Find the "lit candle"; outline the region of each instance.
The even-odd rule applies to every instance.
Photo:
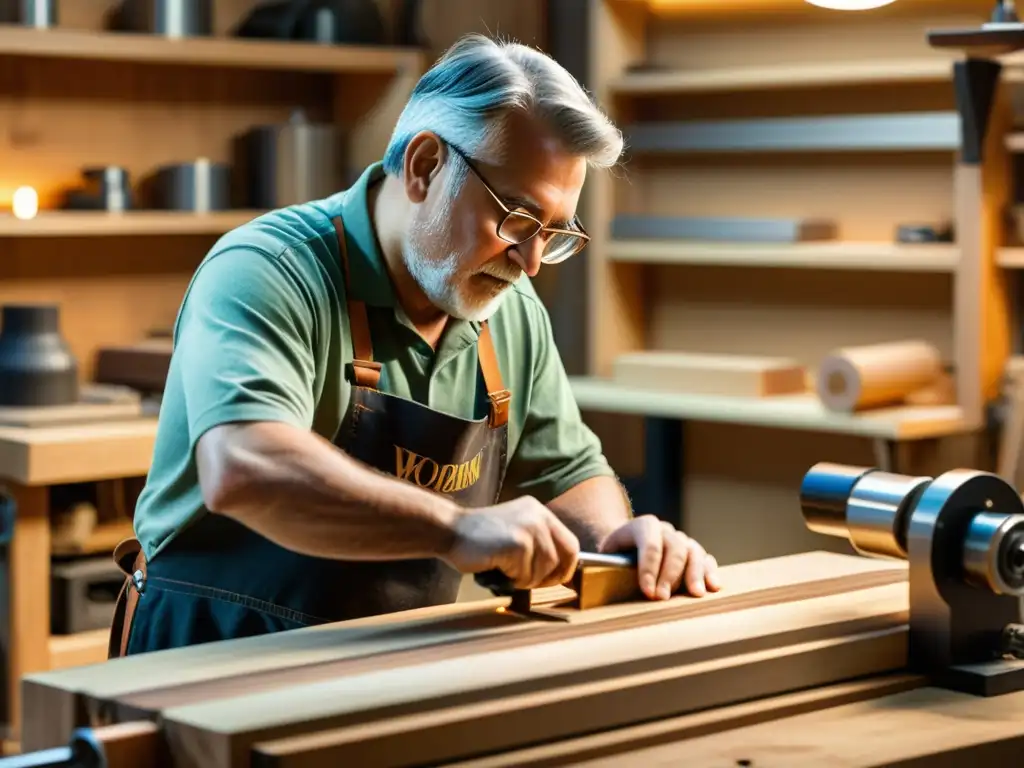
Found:
[[[29,186],[23,186],[15,190],[12,200],[12,212],[15,217],[19,219],[26,220],[34,218],[38,212],[38,195],[35,189]]]

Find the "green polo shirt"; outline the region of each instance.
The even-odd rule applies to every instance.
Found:
[[[135,513],[135,531],[150,559],[183,527],[205,513],[193,451],[199,438],[210,428],[229,422],[265,420],[288,423],[332,440],[349,406],[351,385],[343,373],[353,357],[346,302],[348,290],[343,276],[332,218],[341,213],[348,236],[352,293],[367,304],[375,359],[382,363],[381,390],[463,418],[483,418],[489,403],[479,387],[477,345],[480,323],[451,320],[435,352],[420,338],[395,299],[372,226],[367,203],[367,186],[384,174],[379,164],[373,164],[352,187],[329,198],[270,212],[228,233],[209,251],[190,282],[174,328],[174,350],[163,398],[152,465]],[[503,496],[533,495],[545,503],[589,477],[613,475],[596,437],[582,421],[553,339],[549,316],[526,277],[509,290],[504,301],[489,323],[504,383],[512,394],[508,431],[508,466]]]

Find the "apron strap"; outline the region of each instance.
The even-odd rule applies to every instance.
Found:
[[[492,337],[487,322],[483,322],[478,342],[478,353],[481,371],[491,404],[490,411],[490,426],[494,428],[504,426],[508,421],[511,393],[504,387]]]
[[[146,572],[146,558],[139,541],[133,537],[120,542],[114,549],[113,558],[117,566],[126,577],[116,601],[113,619],[108,642],[108,659],[123,657],[127,655],[127,648],[135,610],[138,602],[140,591],[145,588]]]
[[[351,298],[351,284],[346,239],[342,220],[340,216],[332,219],[336,232],[347,289],[348,314],[354,350],[353,370],[356,386],[378,389],[381,373],[381,364],[373,360],[372,344],[368,317],[364,301]]]

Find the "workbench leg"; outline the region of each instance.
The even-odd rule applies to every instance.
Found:
[[[19,740],[21,723],[20,688],[22,676],[49,669],[51,551],[48,488],[8,485],[7,490],[13,504],[13,512],[8,521],[11,525],[8,533],[8,579],[9,599],[7,625],[9,636],[9,651],[7,672],[9,727],[8,739]]]
[[[623,482],[633,501],[633,505],[637,514],[653,514],[682,528],[683,524],[682,494],[683,486],[683,438],[684,422],[677,419],[649,417],[645,419],[644,454],[644,473],[640,477],[624,479]]]

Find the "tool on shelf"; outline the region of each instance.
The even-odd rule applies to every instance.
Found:
[[[799,500],[807,527],[815,532],[847,539],[859,554],[908,560],[909,568],[909,657],[911,670],[927,676],[938,686],[985,697],[1024,690],[1024,621],[1021,616],[1024,593],[1024,504],[1016,488],[993,473],[956,468],[937,477],[900,475],[864,467],[819,462],[805,474]]]

